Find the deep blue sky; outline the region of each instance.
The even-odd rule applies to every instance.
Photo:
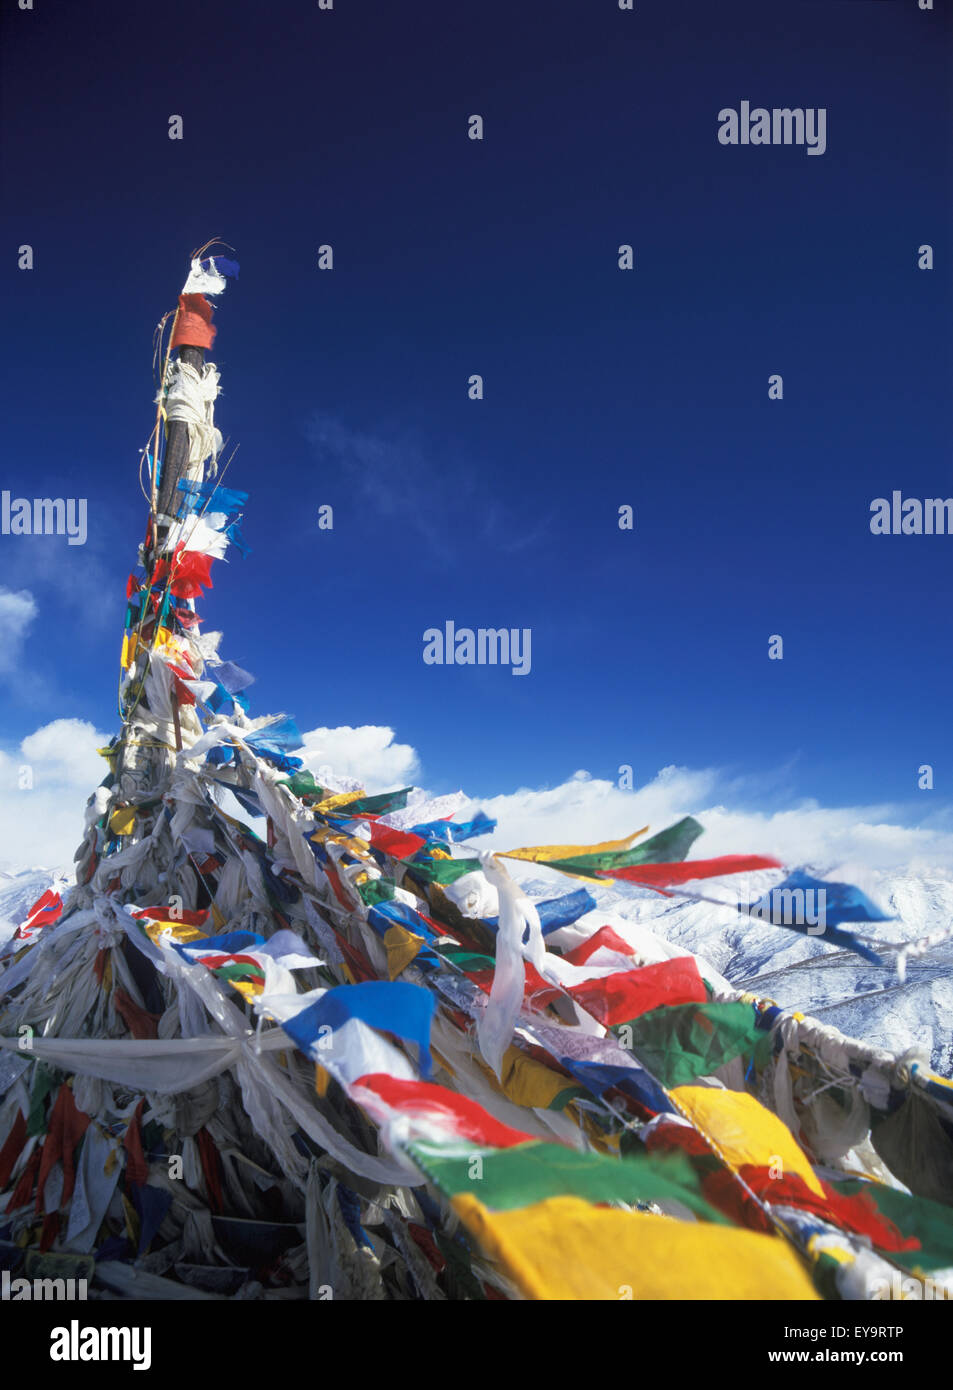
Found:
[[[871,537],[868,504],[876,495],[951,496],[952,19],[906,0],[639,0],[634,14],[607,0],[337,0],[330,14],[308,0],[168,0],[162,5],[44,0],[25,13],[6,0],[2,49],[3,254],[2,485],[14,493],[88,497],[91,534],[86,548],[0,537],[0,584],[32,591],[41,610],[24,650],[22,679],[0,690],[0,728],[7,744],[67,713],[112,731],[125,582],[144,523],[136,454],[152,427],[152,328],[182,287],[190,249],[220,234],[243,266],[218,308],[219,426],[240,447],[227,481],[253,493],[245,529],[254,554],[216,567],[215,588],[200,607],[206,627],[225,628],[224,653],[257,673],[251,712],[290,711],[302,726],[385,723],[421,751],[427,785],[485,794],[560,781],[580,767],[606,777],[628,762],[641,783],[668,762],[756,773],[788,766],[780,796],[917,803],[916,767],[935,764],[934,811],[953,784],[949,683],[952,537]],[[532,628],[533,674],[422,665],[422,632],[445,623]],[[827,108],[828,151],[719,146],[716,113],[740,104]],[[615,268],[619,243],[635,245],[636,271]],[[916,248],[933,243],[937,269],[917,271]],[[334,272],[316,270],[317,246],[334,244]],[[34,245],[36,270],[15,269],[19,244]],[[636,507],[636,531],[618,531],[619,504]],[[334,533],[317,530],[319,504],[335,506]],[[467,400],[470,373],[485,376],[486,400]],[[487,122],[482,144],[466,139],[472,112]],[[785,401],[767,400],[772,372],[784,374]],[[171,113],[184,116],[184,141],[166,138]],[[766,658],[772,633],[784,636],[784,662]]]

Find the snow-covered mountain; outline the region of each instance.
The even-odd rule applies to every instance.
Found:
[[[19,925],[27,917],[29,909],[48,888],[53,887],[60,891],[73,882],[71,871],[34,867],[14,872],[0,872],[0,948],[4,945]]]
[[[601,909],[638,923],[708,962],[734,986],[811,1016],[851,1036],[899,1054],[914,1046],[930,1056],[933,1069],[946,1076],[953,1072],[953,940],[937,944],[922,958],[908,960],[903,984],[888,954],[886,966],[876,967],[855,954],[812,937],[741,914],[733,907],[662,896],[652,890],[614,884],[599,886],[586,884]],[[897,914],[897,920],[860,926],[856,930],[882,941],[913,941],[953,925],[953,881],[948,877],[873,871],[865,877],[864,889],[884,911]],[[730,901],[752,901],[784,878],[782,872],[766,871],[743,876],[743,888],[735,878],[685,885],[686,889]],[[567,879],[534,866],[531,874],[517,875],[533,896],[550,896],[566,891]]]

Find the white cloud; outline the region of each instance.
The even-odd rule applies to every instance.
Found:
[[[638,790],[622,790],[612,781],[595,778],[582,769],[554,787],[528,788],[474,800],[457,814],[462,819],[479,807],[498,820],[499,829],[480,843],[487,848],[552,843],[587,843],[618,838],[648,825],[652,834],[685,815],[694,815],[706,829],[692,854],[705,858],[730,852],[774,854],[787,865],[806,864],[862,884],[869,871],[888,870],[953,876],[953,831],[944,823],[910,825],[905,809],[892,805],[823,807],[811,802],[771,814],[757,809],[755,784],[730,780],[717,770],[666,767]],[[24,739],[18,753],[0,753],[0,868],[42,864],[52,868],[69,864],[82,836],[84,804],[106,770],[95,750],[109,740],[86,721],[66,717],[45,725]],[[410,744],[395,742],[395,730],[384,726],[317,728],[306,733],[299,754],[314,773],[329,766],[337,779],[353,779],[372,793],[414,783],[422,771],[418,753]],[[19,768],[25,764],[33,768],[33,790],[18,790]]]
[[[474,801],[469,809],[482,808],[499,822],[498,830],[484,841],[488,848],[551,843],[589,843],[618,838],[648,825],[653,833],[685,815],[693,815],[706,828],[693,853],[695,857],[711,857],[732,852],[773,854],[788,865],[810,864],[821,870],[854,873],[856,882],[866,869],[903,869],[953,873],[953,834],[947,829],[902,825],[902,809],[888,805],[824,808],[812,802],[776,813],[721,804],[727,792],[736,796],[739,784],[727,783],[715,769],[664,768],[644,787],[629,791],[580,771],[554,788],[521,790]]]
[[[37,616],[38,608],[32,594],[27,590],[14,591],[0,586],[0,675],[10,674],[19,666],[22,649],[28,628]]]
[[[297,753],[316,777],[322,767],[330,767],[337,779],[357,779],[370,794],[410,783],[420,770],[419,756],[410,745],[394,743],[395,731],[387,727],[366,725],[354,728],[347,726],[315,729],[303,734],[303,746]]]
[[[61,718],[41,727],[23,740],[17,753],[0,753],[0,869],[40,865],[50,868],[68,867],[83,836],[83,813],[87,799],[108,769],[95,750],[108,742],[108,736],[97,731],[91,723],[74,718]]]
[[[61,718],[41,727],[22,741],[21,750],[24,761],[38,768],[41,775],[63,785],[89,785],[91,791],[105,776],[106,765],[96,750],[109,742],[108,736],[97,732],[91,723],[75,718]]]
[[[953,875],[953,831],[943,824],[910,826],[906,808],[890,805],[823,807],[812,801],[769,814],[750,804],[757,799],[758,781],[730,779],[717,769],[663,768],[646,785],[630,791],[581,769],[555,787],[527,788],[473,800],[459,814],[461,819],[480,807],[500,822],[497,831],[480,842],[487,848],[552,843],[590,843],[624,836],[649,825],[651,834],[690,814],[706,828],[693,853],[698,858],[730,853],[762,853],[776,856],[789,866],[808,864],[825,873],[839,872],[860,883],[871,870],[906,870]],[[315,729],[304,736],[303,758],[312,772],[328,765],[339,778],[353,778],[372,793],[412,782],[420,771],[420,759],[414,747],[394,742],[394,730],[380,726],[344,727]]]

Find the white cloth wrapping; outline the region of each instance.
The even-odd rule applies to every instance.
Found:
[[[241,1087],[245,1106],[257,1132],[272,1148],[287,1173],[302,1182],[305,1165],[292,1140],[293,1129],[298,1125],[319,1145],[353,1173],[386,1184],[415,1182],[402,1165],[364,1153],[339,1134],[266,1055],[272,1050],[288,1051],[288,1038],[277,1029],[258,1038],[248,1027],[244,1015],[225,997],[216,980],[203,966],[186,964],[173,949],[162,950],[143,937],[134,918],[120,909],[116,914],[133,944],[185,993],[195,992],[224,1034],[162,1040],[58,1038],[34,1039],[32,1055],[69,1073],[96,1076],[140,1092],[177,1093],[191,1089],[227,1069],[234,1068]],[[0,1038],[0,1049],[17,1050],[18,1039]]]
[[[189,1090],[237,1063],[242,1051],[243,1040],[215,1035],[194,1038],[150,1039],[92,1039],[71,1037],[33,1038],[32,1056],[67,1073],[96,1077],[143,1092],[148,1091],[173,1094]],[[258,1045],[287,1047],[287,1039],[279,1035],[276,1042],[265,1036]],[[0,1049],[14,1049],[18,1045],[15,1039],[0,1038]],[[245,1046],[253,1045],[253,1033]]]
[[[524,952],[541,973],[545,968],[545,948],[538,912],[490,852],[480,857],[484,873],[498,890],[500,907],[495,967],[489,1002],[477,1025],[477,1035],[482,1055],[497,1077],[501,1076],[503,1057],[512,1039],[514,1028],[522,1007],[525,981]],[[528,928],[529,940],[524,948],[523,937]]]
[[[222,447],[222,436],[214,424],[214,402],[219,393],[219,373],[214,363],[206,363],[199,371],[177,357],[170,362],[165,386],[157,398],[157,403],[164,405],[167,422],[179,421],[187,423],[189,430],[189,453],[187,476],[194,481],[202,478],[202,465],[209,456],[216,458]]]
[[[248,1029],[245,1016],[227,999],[215,978],[203,967],[187,965],[173,949],[161,951],[134,929],[130,929],[130,940],[164,972],[169,974],[180,989],[190,987],[202,1000],[211,1016],[238,1049],[226,1065],[234,1065],[247,1111],[261,1137],[270,1145],[287,1173],[303,1185],[304,1164],[292,1141],[292,1129],[283,1110],[321,1147],[356,1174],[382,1183],[407,1182],[406,1170],[394,1162],[369,1156],[346,1140],[295,1089],[284,1073],[263,1054],[269,1049],[288,1048],[286,1037],[279,1045],[274,1034],[266,1034],[258,1045],[255,1034]],[[129,924],[136,920],[127,916]]]
[[[259,769],[253,780],[253,787],[265,812],[271,819],[276,833],[279,846],[288,850],[301,877],[308,883],[316,884],[315,858],[304,838],[305,831],[313,827],[313,819],[286,790],[275,785],[275,779],[280,775],[276,772],[274,778],[269,779],[259,763]]]
[[[216,295],[224,292],[227,282],[224,276],[216,269],[214,257],[207,257],[207,268],[203,267],[201,260],[197,258],[192,259],[189,275],[182,290],[182,294],[193,294]]]
[[[210,512],[203,515],[188,514],[170,528],[162,550],[171,553],[180,543],[185,552],[194,552],[210,556],[215,559],[223,559],[230,541],[224,530],[228,523],[228,514]]]
[[[111,1153],[117,1152],[120,1146],[119,1141],[106,1135],[95,1122],[88,1127],[83,1140],[76,1172],[76,1180],[63,1249],[76,1253],[89,1253],[92,1249],[123,1170],[123,1164],[117,1160],[109,1173],[105,1170]]]
[[[442,885],[444,894],[464,916],[482,919],[498,916],[500,911],[499,891],[495,885],[489,882],[483,871],[475,871],[461,876],[452,883]]]

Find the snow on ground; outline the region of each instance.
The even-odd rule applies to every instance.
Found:
[[[913,1046],[930,1053],[932,1069],[949,1076],[953,1070],[953,940],[934,947],[923,959],[908,960],[906,981],[901,985],[893,964],[877,967],[857,956],[814,937],[739,914],[734,907],[671,898],[627,884],[586,885],[601,908],[647,927],[675,945],[705,959],[735,986],[809,1015],[847,1035],[900,1054]],[[897,913],[897,921],[858,925],[855,930],[884,941],[911,941],[953,925],[953,880],[938,873],[920,875],[873,871],[864,877],[863,889],[884,911]],[[686,889],[727,901],[752,901],[784,878],[783,872],[768,871],[684,885]],[[530,874],[517,872],[518,879],[535,897],[554,896],[569,886],[565,877],[533,866]],[[844,875],[826,874],[828,878],[844,880]]]

